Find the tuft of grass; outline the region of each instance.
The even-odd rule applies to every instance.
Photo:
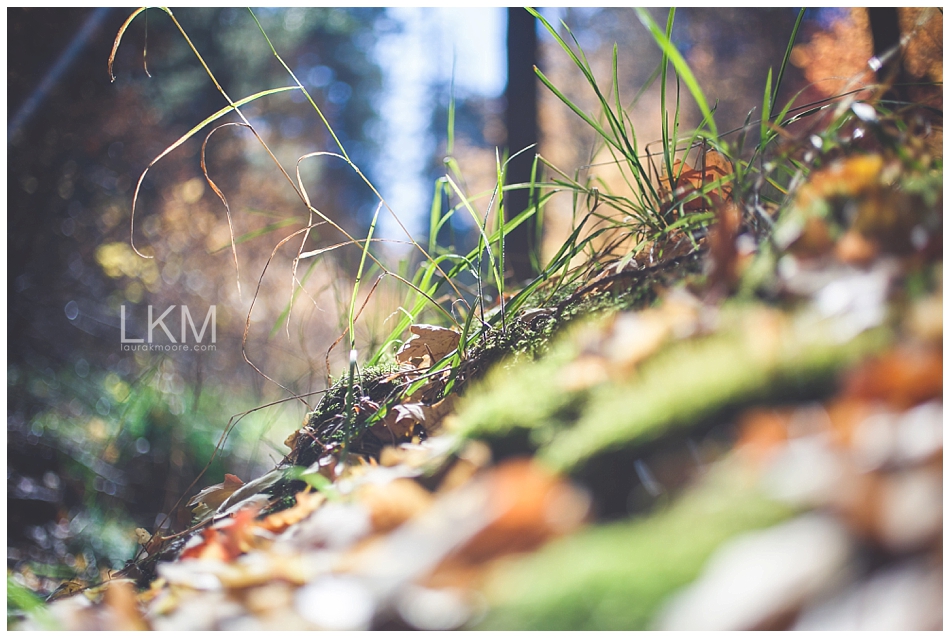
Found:
[[[270,335],[283,322],[289,334],[290,316],[319,260],[344,247],[357,246],[362,252],[351,288],[341,336],[327,351],[328,378],[330,351],[345,338],[351,354],[342,405],[347,441],[357,434],[356,420],[377,419],[395,402],[417,390],[424,380],[408,384],[374,415],[355,414],[361,388],[359,365],[351,353],[365,352],[365,367],[387,365],[411,324],[427,320],[457,327],[461,334],[459,347],[429,371],[448,370],[444,392],[456,391],[485,367],[474,359],[494,360],[505,348],[533,352],[571,318],[605,302],[573,304],[589,279],[609,264],[618,265],[618,274],[635,261],[641,270],[674,263],[673,255],[695,255],[716,217],[713,196],[728,186],[747,226],[764,239],[772,229],[772,211],[785,205],[813,167],[821,165],[821,155],[801,156],[802,145],[787,127],[838,107],[830,123],[822,123],[818,133],[824,155],[847,144],[846,133],[855,116],[842,105],[854,100],[853,94],[812,105],[795,106],[797,95],[779,108],[777,99],[803,16],[800,11],[778,72],[765,77],[760,120],[748,119],[743,127],[720,133],[714,110],[690,67],[673,42],[676,10],[670,9],[663,27],[645,10],[636,14],[661,53],[661,62],[627,106],[622,103],[618,69],[619,47],[612,48],[610,81],[602,85],[568,24],[556,29],[538,12],[528,7],[580,73],[596,99],[598,113],[587,113],[537,68],[538,79],[597,134],[597,148],[606,150],[619,170],[626,190],[618,193],[597,177],[581,181],[580,170],[565,173],[532,148],[518,152],[535,152],[529,184],[508,184],[508,157],[496,150],[495,184],[489,192],[470,194],[453,152],[455,115],[454,81],[449,90],[446,171],[434,184],[426,244],[405,233],[417,257],[391,270],[372,249],[376,224],[384,208],[406,230],[381,194],[350,157],[321,108],[276,49],[253,11],[249,11],[273,55],[288,73],[293,84],[233,101],[223,89],[170,10],[165,11],[229,106],[208,117],[162,152],[141,175],[134,199],[149,168],[206,127],[233,111],[241,120],[237,125],[248,127],[266,149],[306,210],[307,223],[280,241],[273,251],[299,235],[288,301]],[[298,158],[294,180],[240,110],[249,103],[289,89],[301,91],[337,145],[339,152],[313,151]],[[365,237],[357,238],[313,206],[300,174],[300,163],[315,157],[344,162],[354,170],[379,201]],[[532,254],[539,276],[519,290],[505,289],[506,236],[527,222],[539,233],[545,207],[559,192],[571,195],[575,219],[573,231],[548,260]],[[387,335],[370,337],[374,349],[361,345],[356,329],[365,308],[383,280],[392,280],[406,292]],[[660,153],[643,144],[628,112],[657,79],[660,83]],[[708,148],[723,153],[735,172],[692,189],[682,183],[686,157],[697,153],[701,167]],[[439,236],[457,213],[468,214],[478,229],[476,246],[467,251],[439,244]],[[310,231],[322,223],[343,235],[340,242],[307,251]],[[524,310],[556,308],[556,318],[537,328],[520,319]],[[505,211],[504,193],[527,188],[529,207],[523,211]],[[237,268],[237,244],[303,220],[299,215],[293,221],[279,220],[253,236],[231,237],[232,254]],[[690,128],[683,120],[683,87],[698,107],[702,121]],[[366,276],[377,276],[359,309],[356,304]],[[126,29],[141,10],[134,12],[118,31],[109,67]],[[635,286],[629,293],[640,303],[648,303],[651,296]],[[295,398],[304,400],[256,367],[244,353],[248,363]],[[747,132],[759,134],[753,149],[745,151]],[[304,258],[312,261],[298,279],[297,266]],[[208,180],[231,216],[227,202],[205,171]]]

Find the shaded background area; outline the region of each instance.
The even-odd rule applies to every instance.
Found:
[[[238,297],[224,209],[201,175],[200,136],[158,165],[144,181],[138,207],[135,244],[156,259],[136,257],[129,244],[129,215],[136,182],[145,166],[180,135],[225,104],[165,14],[149,11],[147,35],[144,16],[131,25],[116,61],[116,82],[110,83],[105,67],[113,39],[128,11],[109,10],[23,127],[10,132],[8,188],[8,498],[9,565],[49,565],[49,576],[67,577],[72,569],[88,578],[131,557],[134,525],[154,529],[157,513],[167,512],[210,457],[229,416],[281,397],[241,359],[241,334],[253,287],[282,229],[307,223],[299,202],[249,134],[233,127],[215,134],[207,157],[210,174],[235,205],[235,235],[262,237],[239,244],[244,299]],[[377,150],[362,128],[376,119],[373,102],[382,78],[368,45],[391,25],[380,10],[282,12],[263,10],[258,17],[317,98],[355,161],[363,161]],[[175,12],[221,83],[238,97],[288,83],[247,11],[183,9]],[[9,47],[23,53],[10,60],[8,107],[13,116],[93,13],[86,10],[32,9],[9,12]],[[147,329],[147,307],[188,306],[200,325],[210,305],[216,305],[217,341],[214,352],[122,352],[120,345],[120,306],[127,310],[127,336],[141,338]],[[277,445],[302,419],[303,407],[288,405],[245,418],[216,459],[208,477],[219,481],[224,467],[242,476],[283,456]],[[312,392],[309,356],[287,340],[261,348],[289,295],[288,259],[284,259],[257,302],[248,354],[264,368],[280,359],[285,383]],[[331,141],[317,118],[284,93],[246,111],[286,165]],[[320,186],[314,204],[338,213],[341,225],[356,233],[373,211],[372,194],[344,164],[314,161],[303,169],[303,178]],[[336,316],[296,324],[317,353],[338,334]],[[317,278],[332,309],[336,274],[332,262]],[[142,50],[147,41],[148,78],[142,68]],[[328,242],[318,231],[312,242]],[[168,319],[174,333],[180,321]]]
[[[137,257],[128,242],[132,195],[142,170],[173,141],[225,104],[168,17],[156,10],[133,21],[116,61],[116,81],[110,84],[105,61],[126,10],[9,9],[8,65],[8,134],[8,565],[39,590],[77,574],[90,579],[132,557],[135,526],[153,530],[205,465],[232,414],[324,388],[324,352],[341,332],[360,249],[352,245],[303,263],[297,271],[305,290],[285,325],[297,238],[277,250],[255,296],[258,281],[279,240],[307,225],[306,209],[254,137],[238,127],[223,128],[208,143],[207,169],[230,203],[241,271],[239,295],[225,210],[199,168],[202,133],[155,166],[143,182],[136,215],[135,244],[155,259]],[[280,54],[314,96],[350,156],[419,239],[425,234],[433,181],[445,173],[449,98],[456,97],[454,153],[483,211],[495,178],[495,148],[506,143],[504,88],[504,9],[465,14],[439,9],[299,9],[255,11]],[[797,11],[681,9],[673,35],[717,110],[720,130],[738,127],[760,102],[767,70],[780,64]],[[232,99],[290,83],[246,9],[179,9],[174,13]],[[620,43],[620,91],[629,102],[661,58],[631,9],[546,10],[548,20],[568,23],[604,85],[608,80],[612,45]],[[833,94],[841,84],[806,84],[828,77],[821,65],[841,51],[859,51],[833,71],[836,77],[858,73],[871,51],[870,35],[859,10],[821,10],[806,15],[796,67],[789,69],[780,102],[802,91],[802,103]],[[198,487],[219,481],[225,470],[247,479],[284,456],[283,439],[298,427],[308,408],[302,401],[286,401],[242,419]],[[253,102],[244,112],[292,176],[298,158],[309,152],[338,150],[319,118],[296,91]],[[593,134],[554,96],[539,86],[539,151],[558,168],[622,188],[605,155],[595,155]],[[322,157],[302,162],[301,174],[314,205],[355,236],[364,235],[377,203],[371,191],[344,162]],[[127,352],[120,349],[120,307],[126,306],[128,337],[146,333],[148,305],[158,311],[186,304],[199,322],[211,304],[217,308],[217,344],[213,352]],[[539,29],[539,64],[554,83],[585,108],[593,109],[594,97],[553,39]],[[358,344],[370,352],[406,291],[382,287],[357,327]],[[565,239],[574,213],[569,193],[547,206],[542,252],[549,255]],[[630,112],[643,142],[660,138],[659,86],[652,86]],[[458,215],[439,242],[458,251],[473,245],[473,223]],[[69,63],[27,120],[12,120],[56,65]],[[394,270],[417,259],[403,245],[389,243],[376,251]],[[306,251],[342,242],[342,235],[323,225],[310,234]],[[265,379],[243,360],[241,337],[253,298],[246,355],[282,387]],[[382,215],[381,237],[406,240],[392,218]],[[690,101],[685,100],[684,121],[699,123]],[[85,42],[70,49],[85,24]]]

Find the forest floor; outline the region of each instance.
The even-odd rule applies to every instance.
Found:
[[[722,214],[705,237],[649,247],[629,259],[591,261],[578,287],[529,304],[504,327],[485,331],[454,368],[434,365],[459,348],[458,330],[416,325],[393,367],[361,371],[354,381],[341,380],[287,444],[290,451],[279,468],[246,482],[230,475],[191,500],[196,525],[173,536],[142,531],[137,559],[102,584],[66,583],[45,604],[26,602],[19,628],[106,629],[781,629],[936,629],[942,626],[942,171],[904,139],[905,156],[884,149],[843,154],[811,173],[785,210],[769,213],[779,224],[767,238],[748,233],[749,216]]]

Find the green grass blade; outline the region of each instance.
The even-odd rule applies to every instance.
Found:
[[[803,6],[800,10],[791,34],[787,47],[776,81],[770,101],[770,105],[774,106],[784,75],[788,63],[805,13],[805,9]],[[763,113],[763,117],[767,117],[771,118],[771,111]]]
[[[772,90],[772,68],[770,67],[768,71],[765,88],[763,102],[763,107],[762,111],[763,115],[760,121],[760,142],[765,142],[772,108],[773,101]]]
[[[253,11],[249,6],[248,10],[252,18],[258,27],[272,53],[283,67],[291,76],[297,85],[307,98],[309,102],[320,118],[337,145],[344,157],[349,161],[350,159],[344,147],[322,111],[315,102],[303,85],[290,68],[279,54]]]
[[[205,119],[182,136],[151,161],[139,177],[133,196],[132,209],[130,223],[130,235],[132,239],[132,249],[142,257],[150,258],[152,257],[140,253],[134,244],[134,223],[135,211],[142,184],[149,171],[156,163],[190,139],[208,125],[240,107],[263,97],[291,90],[297,90],[297,86],[287,86],[258,92],[221,109]]]
[[[43,600],[27,588],[19,584],[8,574],[7,585],[7,591],[8,607],[13,606],[22,610],[44,630],[57,630],[61,628],[48,610]]]
[[[495,278],[501,287],[498,290],[498,298],[501,305],[501,310],[503,325],[503,332],[508,332],[505,324],[504,293],[504,287],[505,237],[505,201],[504,196],[507,160],[502,164],[497,146],[496,148],[496,189],[498,193],[497,200],[498,251],[498,273]]]
[[[685,83],[698,106],[710,131],[715,138],[718,134],[712,111],[694,75],[683,57],[667,35],[660,28],[645,9],[637,8],[637,14],[640,20],[648,29],[661,50],[667,55],[672,62],[676,71]]]
[[[672,177],[673,171],[671,152],[671,143],[669,131],[669,116],[667,106],[667,79],[668,75],[669,55],[665,48],[662,53],[661,66],[661,104],[660,108],[662,121],[661,122],[661,132],[664,158],[668,176]],[[666,38],[669,39],[671,34],[675,12],[675,8],[669,8],[666,32]],[[675,148],[675,139],[672,144]]]
[[[456,109],[454,89],[455,75],[455,67],[456,59],[453,52],[452,73],[450,83],[450,97],[447,114],[447,143],[446,154],[450,156],[453,154],[454,144],[455,114]]]
[[[436,181],[430,211],[429,237],[428,250],[430,254],[434,254],[437,246],[437,238],[439,230],[441,226],[442,217],[441,213],[442,193],[446,182],[441,178]]]
[[[350,347],[351,351],[355,349],[355,328],[354,324],[358,292],[366,261],[367,254],[369,253],[370,246],[382,204],[378,204],[365,241],[357,274],[352,293],[350,306],[348,315],[349,337]],[[352,379],[352,363],[350,374]]]

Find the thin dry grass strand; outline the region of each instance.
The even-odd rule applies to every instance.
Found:
[[[200,165],[206,180],[212,189],[222,202],[225,208],[229,229],[229,234],[231,241],[232,254],[236,273],[236,281],[239,297],[239,301],[243,302],[240,278],[239,262],[236,250],[235,238],[230,208],[227,200],[224,194],[210,177],[207,169],[206,158],[206,147],[211,136],[220,129],[230,126],[247,127],[248,125],[236,122],[221,124],[207,134],[201,148]]]
[[[357,240],[335,222],[312,205],[309,195],[300,174],[300,165],[303,160],[315,157],[332,157],[343,161],[356,171],[377,197],[381,205],[387,208],[398,222],[398,218],[387,203],[354,163],[343,155],[329,151],[316,151],[302,156],[298,159],[296,167],[297,182],[296,189],[301,196],[311,215],[315,213],[345,236],[350,242],[357,243],[363,240]],[[455,283],[409,234],[409,243],[419,249],[430,263],[436,263],[436,269],[442,274],[444,279],[459,297],[463,296]],[[389,270],[383,263],[369,252],[368,257],[383,270],[421,293],[421,290]],[[303,241],[294,262],[293,270],[294,286],[297,282],[296,277],[297,265],[301,257],[304,244]],[[289,335],[289,324],[290,314],[288,313],[287,329]]]
[[[256,137],[277,167],[302,201],[308,207],[308,211],[315,212],[332,225],[343,232],[348,239],[354,239],[340,227],[327,217],[312,207],[309,202],[309,198],[302,189],[297,186],[258,132],[250,123],[239,107],[229,96],[220,84],[187,34],[170,9],[166,7],[162,7],[181,33],[192,51],[217,89],[229,103],[229,108],[222,112],[227,112],[233,109]],[[335,155],[348,163],[379,199],[382,204],[390,211],[397,223],[406,234],[412,243],[429,261],[433,261],[423,247],[416,242],[395,213],[375,187],[355,164],[347,157],[325,152],[318,153]],[[130,223],[130,241],[135,252],[144,258],[150,258],[139,251],[134,244],[134,211],[141,185],[148,170],[152,165],[190,137],[195,132],[191,132],[167,149],[157,158],[152,162],[140,178],[133,198],[132,217]],[[123,23],[116,37],[108,64],[110,76],[114,78],[112,68],[116,52],[124,34],[132,20],[145,9],[138,9]],[[458,296],[463,297],[453,281],[444,272],[436,262],[436,267],[443,276],[445,280]],[[242,345],[242,353],[250,365],[263,374],[260,370],[249,361],[244,350],[246,343],[246,334],[248,326],[246,324],[245,333],[245,339]],[[403,278],[394,274],[392,275],[420,292],[422,291]],[[297,83],[297,87],[309,96],[306,90],[296,77],[291,73]],[[384,271],[388,269],[373,256],[369,255]],[[275,252],[284,243],[285,239],[275,248]],[[302,232],[309,232],[310,226],[309,224]],[[436,304],[437,309],[444,310]],[[258,292],[260,287],[260,280],[258,286]],[[448,316],[457,324],[449,314]],[[424,295],[430,300],[430,296]]]
[[[333,349],[346,337],[350,328],[348,324],[340,335],[327,350],[325,358],[327,387],[332,386],[332,377],[330,365],[330,355]],[[354,325],[359,318],[379,284],[386,275],[385,272],[378,276],[360,307],[353,320]]]
[[[316,257],[323,254],[342,247],[355,244],[358,245],[366,240],[358,240],[354,239],[341,242],[333,245],[299,254],[300,260]],[[303,285],[299,279],[295,279],[295,283],[298,285],[294,290],[294,295],[292,303],[296,300],[296,293],[298,290],[303,292],[315,307],[319,307],[318,302]],[[393,243],[411,245],[411,243],[404,240],[396,240],[380,238],[372,238],[370,242],[387,243]],[[309,226],[312,228],[322,225],[327,222],[319,221]]]
[[[300,170],[300,166],[303,160],[313,157],[328,156],[343,160],[355,168],[352,162],[345,156],[330,151],[317,151],[300,156],[296,163],[297,191],[301,196],[308,210],[308,226],[292,263],[291,300],[297,286],[302,285],[297,278],[297,270],[310,230],[313,226],[313,216],[315,212],[324,222],[329,224],[346,237],[348,241],[338,245],[346,245],[352,243],[357,243],[357,240],[338,224],[312,205],[308,192],[303,182]],[[290,337],[289,329],[293,308],[292,304],[288,311],[285,328],[289,340]],[[370,255],[379,266],[385,270],[384,265]]]
[[[110,82],[114,82],[116,78],[113,72],[113,67],[116,54],[123,36],[128,27],[134,19],[136,17],[147,9],[143,7],[135,10],[125,21],[120,27],[115,38],[113,46],[108,59],[108,73],[110,77]]]
[[[219,452],[234,429],[242,419],[255,412],[293,400],[300,397],[286,397],[250,409],[231,416],[207,463],[170,509],[169,513],[165,513],[160,523],[156,526],[156,530],[160,530],[170,518],[172,512],[176,511],[186,496],[204,475],[210,467]],[[174,534],[160,537],[164,540],[169,540],[180,537],[197,529],[210,522],[210,519]],[[324,389],[303,394],[299,396],[304,397],[324,393],[328,390]],[[139,548],[133,560],[138,560],[145,548],[144,546]]]
[[[343,145],[330,125],[323,113],[304,86],[279,54],[252,10],[249,8],[251,15],[261,32],[275,57],[293,79],[299,89],[304,93],[342,152],[341,158],[348,163],[371,190],[381,203],[389,212],[408,239],[428,261],[435,264],[436,268],[458,296],[462,296],[455,284],[421,245],[417,242],[398,216],[372,183],[350,159]]]
[[[250,360],[247,354],[246,348],[252,313],[257,299],[259,295],[263,279],[270,264],[279,249],[285,244],[296,236],[306,232],[310,229],[310,225],[294,232],[281,240],[275,247],[264,266],[261,272],[254,295],[251,302],[246,318],[245,325],[242,337],[242,356],[249,365],[264,378],[273,383],[285,391],[293,397],[298,399],[310,410],[310,405],[295,392],[269,376],[265,373]]]
[[[188,45],[221,95],[227,100],[229,107],[219,112],[221,114],[234,110],[255,136],[288,182],[302,200],[305,200],[287,172],[258,132],[250,123],[239,107],[242,104],[234,102],[220,84],[187,34],[170,9],[166,7],[160,8],[168,15],[185,39]],[[131,21],[145,9],[138,9],[123,23],[116,37],[108,64],[110,76],[114,81],[112,70],[115,55],[123,35]],[[186,140],[197,131],[194,129],[170,147],[151,163],[147,169],[169,152]],[[132,226],[134,230],[134,216],[135,204],[145,172],[139,180],[133,200]],[[148,258],[135,248],[133,239],[132,246],[136,253],[143,257]],[[198,129],[208,122],[206,120]],[[298,88],[303,88],[298,84]]]

